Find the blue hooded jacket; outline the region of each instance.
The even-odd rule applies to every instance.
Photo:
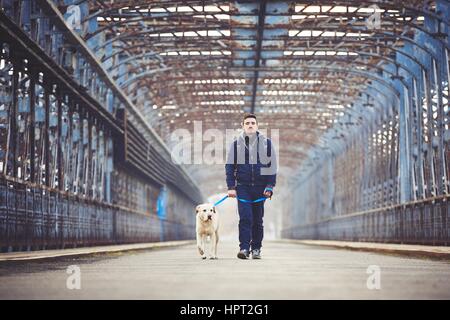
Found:
[[[238,185],[262,186],[274,188],[276,182],[277,162],[275,150],[270,140],[258,132],[252,139],[242,133],[231,145],[227,157],[227,161],[225,165],[227,187],[230,191]]]

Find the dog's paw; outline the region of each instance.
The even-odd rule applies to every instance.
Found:
[[[205,254],[204,256],[203,254],[202,259],[205,260],[206,258]]]
[[[201,256],[202,255],[203,257],[204,254],[204,250],[200,247],[198,247],[198,250]]]

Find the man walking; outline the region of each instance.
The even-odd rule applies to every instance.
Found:
[[[273,194],[273,189],[276,183],[276,174],[277,166],[276,155],[271,140],[262,135],[258,130],[257,120],[255,114],[246,114],[243,119],[242,125],[243,131],[241,135],[232,143],[227,156],[227,162],[225,166],[226,176],[226,181],[228,189],[228,197],[238,197],[239,225],[239,241],[240,250],[237,256],[241,259],[248,259],[251,251],[253,259],[260,259],[263,236],[264,201],[254,201],[263,198],[270,198]]]

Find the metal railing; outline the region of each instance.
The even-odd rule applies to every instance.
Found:
[[[328,219],[304,225],[296,226],[282,230],[281,234],[283,238],[325,240],[362,241],[367,242],[381,242],[432,245],[450,245],[450,207],[449,196],[442,196],[430,199],[356,213]]]
[[[194,239],[195,226],[167,220],[160,219],[155,215],[143,214],[129,209],[92,200],[38,185],[27,184],[0,176],[0,251],[19,251],[49,249],[125,243],[149,242]]]

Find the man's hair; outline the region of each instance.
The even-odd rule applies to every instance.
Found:
[[[257,120],[255,115],[251,113],[248,113],[244,115],[242,122],[244,123],[247,118],[254,118],[256,122]]]

